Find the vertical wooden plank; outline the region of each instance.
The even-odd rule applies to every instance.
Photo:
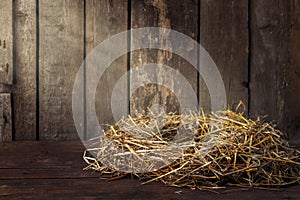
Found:
[[[36,0],[19,0],[14,2],[14,55],[15,59],[14,74],[14,83],[12,87],[13,109],[14,133],[14,138],[17,140],[36,140],[36,4]]]
[[[0,24],[0,76],[0,84],[12,84],[13,78],[13,29],[12,31],[13,23],[12,19],[13,21],[12,15],[13,17],[12,8],[12,0],[1,0],[0,3],[0,17],[1,15]]]
[[[132,2],[131,28],[150,27],[159,27],[173,29],[189,36],[196,40],[198,32],[197,22],[198,18],[198,2],[189,0],[182,1],[160,0],[162,1],[152,0],[146,0],[142,1],[134,0]],[[168,52],[161,50],[145,49],[132,52],[131,57],[131,68],[133,68],[143,64],[150,63],[164,64],[176,70],[186,78],[194,89],[195,94],[197,94],[197,71],[191,64],[179,56],[171,52],[172,50],[172,44],[168,44],[168,33],[164,37],[165,43],[171,50]],[[166,112],[180,112],[180,106],[177,97],[168,88],[155,84],[150,84],[139,88],[132,96],[130,100],[131,110],[131,115],[147,114],[149,108],[158,104],[163,107]],[[188,51],[195,47],[191,47],[186,44],[182,44],[183,50]],[[164,80],[170,82],[174,87],[174,79],[170,76],[169,80]],[[135,82],[131,77],[130,86],[134,86]],[[158,69],[156,79],[158,80],[161,72]],[[138,78],[143,79],[145,78],[144,74],[139,74]],[[178,88],[180,93],[185,88]],[[132,35],[131,39],[135,39],[135,35]],[[146,34],[145,39],[148,37]]]
[[[8,93],[1,93],[0,96],[0,141],[11,141],[12,139],[12,127],[11,102],[11,95]]]
[[[78,139],[73,119],[72,110],[72,90],[76,74],[83,60],[83,53],[84,47],[83,43],[84,37],[84,4],[83,0],[58,0],[54,1],[48,0],[39,1],[39,29],[40,56],[39,59],[39,92],[40,140],[67,140]]]
[[[250,14],[251,18],[250,20],[251,24],[251,56],[250,61],[251,65],[250,95],[250,115],[254,117],[260,115],[268,115],[268,121],[277,120],[275,121],[281,120],[283,108],[282,106],[283,100],[280,87],[280,71],[284,61],[279,59],[280,53],[282,52],[281,39],[283,39],[281,31],[282,27],[280,21],[281,16],[280,14],[278,1],[274,2],[260,0],[258,1],[251,1],[251,10]]]
[[[148,3],[148,4],[144,1],[135,0],[131,0],[131,28],[150,27],[158,26],[159,10],[152,5]],[[162,92],[159,93],[159,90],[165,88],[160,88],[156,85],[151,84],[138,89],[130,98],[130,114],[134,116],[140,113],[145,114],[145,111],[147,111],[147,107],[149,107],[153,104],[157,104],[161,103],[159,97]],[[130,68],[136,67],[142,64],[150,63],[156,63],[158,54],[156,50],[141,49],[136,51],[131,52],[130,63]],[[132,81],[132,77],[130,77],[130,87],[134,87],[134,81]],[[131,40],[135,37],[132,33]],[[141,73],[140,77],[143,78],[142,75]]]
[[[287,63],[290,65],[284,68],[284,75],[283,79],[284,83],[284,88],[285,110],[283,118],[281,124],[284,124],[284,129],[289,135],[289,139],[292,141],[296,141],[299,145],[300,141],[300,87],[300,2],[296,0],[295,0],[285,2],[289,3],[287,9],[289,16],[289,23],[286,23],[286,26],[289,31],[288,49],[290,61]]]
[[[216,64],[222,76],[226,90],[227,102],[231,105],[237,103],[241,100],[248,106],[248,13],[248,0],[228,0],[220,1],[202,0],[200,5],[201,9],[200,14],[200,43],[208,52]],[[200,104],[206,111],[210,111],[210,97],[206,85],[201,77],[200,84]],[[217,85],[213,87],[218,87]]]
[[[295,142],[300,141],[300,137],[299,133],[300,127],[300,107],[299,103],[300,75],[299,71],[300,67],[300,22],[299,18],[300,14],[300,5],[299,1],[281,1],[269,2],[261,0],[262,1],[251,1],[251,21],[252,45],[251,49],[252,53],[251,60],[251,115],[268,115],[268,120],[273,121],[277,124],[279,128],[284,130],[291,141]]]
[[[87,55],[98,45],[103,41],[116,34],[127,30],[128,22],[127,15],[128,17],[128,4],[127,0],[111,1],[106,1],[88,0],[86,6],[86,49]],[[104,73],[99,81],[96,93],[95,102],[97,116],[100,124],[111,124],[115,123],[111,109],[111,96],[115,85],[121,77],[121,76],[125,74],[127,70],[127,53],[113,62]],[[122,90],[118,92],[119,102],[121,105],[128,106],[127,91],[128,91],[127,80],[122,85]],[[87,135],[90,136],[94,133],[88,133],[94,129],[91,127],[87,127],[88,132]],[[87,95],[89,95],[89,88],[87,88]],[[87,74],[87,79],[89,79],[89,74]],[[87,117],[87,125],[89,125],[88,119]],[[87,66],[91,63],[87,62]]]

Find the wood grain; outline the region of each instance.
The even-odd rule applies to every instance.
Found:
[[[14,83],[12,87],[13,108],[14,136],[15,140],[36,140],[36,105],[37,101],[36,96],[36,4],[36,0],[21,0],[19,1],[14,1],[14,56],[15,60],[14,73]]]
[[[6,142],[1,144],[0,149],[0,199],[87,199],[173,199],[178,200],[199,199],[200,196],[203,200],[216,199],[228,200],[235,199],[243,199],[247,200],[256,199],[286,199],[295,200],[300,198],[299,185],[296,185],[273,190],[266,190],[258,189],[229,187],[225,189],[217,190],[219,194],[209,191],[193,190],[186,188],[169,187],[160,182],[154,182],[144,185],[137,179],[131,180],[127,178],[114,181],[104,181],[99,179],[99,174],[89,171],[82,171],[82,167],[85,166],[81,156],[84,148],[80,142],[52,142],[41,141],[37,142]]]
[[[146,0],[144,1],[132,0],[131,28],[150,27],[161,27],[176,30],[196,39],[198,32],[197,22],[198,18],[198,6],[197,1],[174,1],[162,0],[164,1]],[[197,72],[192,65],[176,54],[172,53],[172,44],[170,44],[169,36],[168,32],[160,37],[161,42],[169,51],[149,49],[145,49],[133,51],[131,55],[131,68],[134,69],[134,68],[147,63],[163,64],[173,68],[179,73],[180,73],[188,80],[197,95]],[[175,90],[174,85],[176,80],[170,75],[167,80],[162,80],[165,82],[169,82],[174,87],[168,89],[162,85],[152,84],[148,84],[137,89],[131,97],[130,106],[131,104],[130,111],[132,115],[147,114],[149,108],[158,104],[163,107],[166,112],[180,112],[180,107],[179,102],[175,94],[171,91]],[[165,76],[161,76],[162,71],[159,68],[154,78],[156,81]],[[141,79],[147,79],[147,75],[143,74],[139,74],[134,78]],[[130,87],[136,88],[135,87],[136,82],[132,76],[130,82]],[[195,47],[189,47],[188,44],[182,44],[183,50],[188,52],[188,48],[197,48]],[[183,93],[184,88],[177,88],[179,93]],[[144,36],[144,39],[148,39],[150,33]],[[136,35],[132,34],[131,38],[134,39]]]
[[[280,78],[283,65],[287,64],[285,60],[279,58],[280,52],[286,51],[286,47],[281,46],[287,42],[283,32],[287,32],[283,28],[280,18],[279,2],[261,1],[251,1],[251,38],[251,63],[250,98],[250,113],[252,116],[263,115],[268,115],[267,120],[275,120],[278,122],[282,120],[283,103],[284,103],[281,89],[282,83]],[[281,40],[285,40],[282,43]]]
[[[11,90],[11,85],[1,84],[0,85],[0,93],[9,93]]]
[[[162,104],[161,99],[162,92],[158,91],[164,88],[160,88],[156,85],[150,84],[149,85],[139,88],[133,94],[130,98],[130,113],[133,117],[139,114],[147,114],[147,108],[154,104]],[[154,1],[150,1],[148,4],[144,1],[133,0],[131,3],[131,28],[150,27],[154,26],[158,26],[159,21],[159,10],[154,7],[150,3]],[[157,60],[158,54],[156,50],[141,49],[136,51],[131,52],[130,56],[130,67],[131,69],[140,65],[148,63],[155,63]],[[132,76],[130,76],[130,87],[134,87],[135,82]],[[139,74],[139,76],[134,78],[138,79],[143,77],[144,74]],[[131,41],[135,38],[134,34],[131,34]],[[146,39],[147,35],[144,36]]]
[[[147,199],[165,199],[180,200],[199,199],[200,196],[202,200],[220,199],[223,200],[241,200],[266,199],[283,200],[281,199],[298,200],[300,197],[298,185],[277,190],[266,190],[239,188],[229,188],[224,190],[220,190],[216,192],[193,190],[182,188],[169,187],[159,182],[152,183],[147,185],[141,185],[138,180],[121,179],[123,180],[106,182],[97,178],[70,178],[68,179],[35,179],[1,180],[0,197],[3,199],[33,199],[37,197],[47,200],[48,199],[107,199],[130,199],[134,200]]]
[[[87,1],[86,10],[86,51],[87,55],[98,45],[103,41],[120,32],[126,31],[128,22],[127,18],[128,14],[128,3],[126,0],[112,1],[103,1],[91,0]],[[114,124],[115,122],[111,109],[111,96],[115,85],[121,77],[121,76],[125,74],[127,70],[127,55],[124,51],[124,55],[115,60],[106,70],[99,81],[96,93],[95,102],[97,116],[100,124]],[[128,95],[127,93],[128,89],[127,80],[121,84],[123,88],[118,93],[118,103],[128,108]],[[87,129],[88,131],[87,136],[92,135],[93,129],[89,123],[89,119],[87,115]],[[93,63],[87,61],[87,68],[92,67]],[[87,87],[87,95],[91,95],[91,91]],[[89,73],[87,70],[87,80],[89,80]]]
[[[13,14],[12,10],[13,8],[12,4],[12,0],[1,0],[0,3],[0,17],[1,15],[0,24],[1,28],[0,29],[0,84],[12,84],[13,80]]]
[[[91,171],[84,171],[82,170],[86,165],[82,158],[84,148],[80,142],[49,142],[39,141],[39,142],[3,143],[1,148],[0,157],[0,179],[17,179],[56,178],[67,178],[90,177],[97,177],[97,175]],[[14,154],[9,160],[6,159],[8,154]]]
[[[260,115],[268,115],[267,120],[272,121],[281,129],[285,131],[290,140],[299,140],[300,114],[299,98],[300,78],[299,72],[300,66],[299,54],[300,30],[300,23],[299,19],[300,5],[298,1],[283,1],[273,3],[268,1],[253,1],[251,5],[251,22],[252,45],[251,49],[252,53],[251,60],[251,98],[250,107],[251,114],[255,116]]]
[[[285,56],[284,54],[280,54],[279,58],[284,59],[289,58],[288,64],[284,66],[283,73],[283,80],[284,88],[283,86],[284,95],[283,99],[285,99],[284,106],[284,114],[281,123],[283,125],[283,129],[288,133],[290,140],[296,141],[300,141],[300,103],[299,105],[300,97],[300,2],[296,0],[284,2],[288,5],[284,8],[285,13],[284,15],[289,19],[288,23],[285,23],[286,30],[288,30],[288,47],[287,51],[289,56]],[[283,42],[286,40],[280,40]]]
[[[80,0],[45,0],[41,1],[31,0],[0,0],[0,11],[2,18],[0,33],[0,93],[11,93],[12,115],[14,135],[15,140],[36,140],[38,135],[41,140],[73,140],[78,138],[74,125],[71,106],[72,98],[71,94],[76,73],[82,63],[84,54],[84,39],[87,54],[102,41],[117,33],[124,31],[128,27],[135,28],[153,26],[168,28],[179,31],[196,40],[200,34],[200,43],[206,49],[218,66],[223,78],[229,104],[235,104],[240,100],[244,101],[251,117],[268,114],[267,120],[275,123],[288,134],[290,140],[300,141],[300,98],[300,48],[300,6],[298,0],[284,1],[244,0],[236,1],[188,0],[182,1],[160,0],[131,0],[130,9],[127,0],[114,1]],[[179,72],[189,81],[195,92],[200,89],[200,104],[206,111],[210,111],[210,97],[203,79],[197,80],[197,74],[191,65],[171,51],[172,47],[168,42],[168,33],[164,39],[171,52],[146,49],[132,52],[130,59],[131,69],[150,62],[169,65]],[[115,61],[105,72],[98,85],[96,96],[96,108],[98,119],[101,124],[113,123],[110,101],[115,84],[127,70],[127,58],[126,54]],[[180,112],[179,100],[167,87],[151,84],[140,88],[132,95],[130,104],[131,114],[147,113],[147,109],[156,104],[160,104],[168,111]],[[120,105],[127,105],[129,84],[124,82],[119,93]],[[84,2],[86,2],[86,31],[84,27]],[[170,77],[167,81],[174,85],[174,78]],[[78,109],[84,119],[83,106]],[[131,76],[130,85],[134,87],[135,83]],[[145,74],[140,74],[138,78],[145,78]],[[160,79],[160,70],[155,78]],[[130,25],[127,17],[130,13]],[[39,16],[35,16],[38,10]],[[132,35],[132,40],[136,37]]]
[[[79,139],[74,125],[72,111],[72,91],[76,73],[83,61],[83,57],[84,47],[83,43],[84,39],[84,5],[82,0],[60,0],[52,1],[50,0],[40,1],[39,10],[40,15],[39,18],[39,39],[40,46],[39,69],[39,105],[40,127],[39,131],[41,140],[66,140]]]
[[[247,108],[248,102],[248,25],[248,0],[234,1],[215,1],[206,0],[201,1],[200,22],[200,43],[208,52],[216,64],[222,76],[226,92],[228,105],[237,104],[241,99],[244,102]],[[210,111],[211,107],[210,96],[206,85],[201,77],[200,84],[200,104],[206,111]],[[213,88],[219,87],[217,85],[212,87]]]
[[[11,103],[11,95],[8,93],[1,93],[0,96],[0,141],[11,141],[12,139],[12,122]]]

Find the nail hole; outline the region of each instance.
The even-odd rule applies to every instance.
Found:
[[[2,41],[0,39],[0,47],[2,45]]]
[[[6,43],[4,39],[3,42],[3,48],[6,48]]]
[[[248,88],[249,87],[249,83],[245,81],[243,81],[242,84],[245,88]]]

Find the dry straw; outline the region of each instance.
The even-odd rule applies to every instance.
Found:
[[[208,114],[203,112],[178,115],[172,114],[133,118],[129,116],[112,125],[105,133],[107,144],[98,146],[96,148],[85,151],[83,157],[88,165],[85,169],[92,169],[100,172],[102,178],[109,180],[117,179],[133,174],[114,169],[111,165],[104,165],[102,161],[114,157],[113,153],[107,154],[108,145],[118,147],[131,156],[124,159],[125,164],[138,167],[137,162],[146,159],[145,153],[153,151],[162,152],[159,159],[165,159],[166,166],[151,172],[150,168],[143,173],[132,173],[143,180],[143,184],[159,180],[166,184],[171,186],[196,188],[200,189],[207,188],[219,188],[229,185],[248,187],[261,187],[282,186],[299,182],[300,170],[300,151],[290,147],[283,134],[269,123],[262,122],[260,118],[253,120],[245,118],[241,108],[244,104],[240,103],[234,111],[229,109]],[[184,130],[193,136],[192,140],[181,139],[177,144],[185,150],[181,152],[167,151],[164,156],[163,151],[176,136],[178,129]],[[92,151],[96,152],[97,159],[89,155]],[[172,157],[172,152],[177,159],[171,161],[166,159]],[[196,125],[196,129],[191,129],[191,124]],[[115,156],[123,156],[117,151]],[[101,140],[104,138],[96,138],[95,140]],[[121,158],[118,162],[122,162]]]

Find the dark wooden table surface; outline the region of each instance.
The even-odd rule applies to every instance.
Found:
[[[300,199],[300,185],[291,186],[278,190],[266,190],[235,188],[228,188],[223,190],[219,190],[219,195],[212,192],[169,187],[159,182],[155,182],[142,186],[138,180],[125,179],[108,182],[100,180],[97,173],[90,171],[83,171],[82,169],[85,165],[82,159],[82,153],[84,148],[80,142],[12,142],[8,143],[1,143],[0,148],[0,199],[205,199],[264,199],[284,199],[289,200]]]

